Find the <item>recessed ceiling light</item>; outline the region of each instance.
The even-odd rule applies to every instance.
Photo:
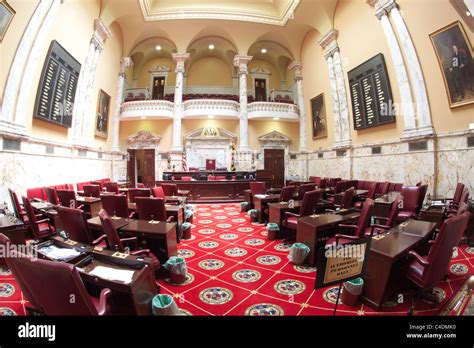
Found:
[[[278,117],[274,117],[273,120],[277,121],[281,118]]]
[[[267,49],[266,48],[262,48],[261,51],[262,55],[263,54],[267,53]]]
[[[158,45],[154,48],[158,51],[159,51],[163,48],[159,45]]]
[[[468,11],[466,11],[466,14],[467,16],[471,16],[471,13]]]
[[[208,116],[209,119],[213,119],[214,117],[214,115],[208,115]]]
[[[146,116],[142,116],[141,119],[147,119],[147,117]]]
[[[207,47],[211,50],[213,50],[215,48],[214,44],[211,44]]]

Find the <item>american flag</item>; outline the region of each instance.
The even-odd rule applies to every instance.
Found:
[[[183,171],[187,171],[187,164],[186,151],[183,151],[182,158],[182,169]]]

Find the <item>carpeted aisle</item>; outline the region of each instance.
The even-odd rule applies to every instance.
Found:
[[[331,287],[314,291],[316,269],[292,265],[287,258],[290,245],[280,240],[272,241],[267,240],[265,225],[251,224],[246,213],[241,213],[239,204],[210,204],[195,206],[195,210],[191,240],[182,240],[178,247],[179,255],[185,258],[188,266],[188,275],[185,283],[181,285],[174,285],[165,280],[159,280],[163,293],[171,294],[184,314],[197,316],[204,315],[332,315],[337,293],[338,286]],[[462,245],[453,257],[447,282],[439,282],[435,288],[435,292],[443,301],[438,307],[433,308],[422,300],[418,302],[416,315],[433,315],[452,295],[463,283],[467,276],[474,273],[474,249]],[[5,267],[0,266],[0,315],[25,315],[25,302],[20,289],[10,271]],[[352,307],[339,303],[337,315],[405,315],[411,304],[411,297],[406,295],[402,304],[395,302],[388,302],[378,311],[363,305]]]

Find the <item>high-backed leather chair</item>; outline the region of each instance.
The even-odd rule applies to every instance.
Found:
[[[418,201],[418,206],[416,212],[417,216],[423,206],[423,203],[427,192],[428,186],[427,184],[423,185],[422,186],[420,182],[420,185],[416,185],[420,188],[420,193]]]
[[[166,196],[162,187],[160,186],[152,188],[152,193],[153,197],[161,198],[165,198]]]
[[[252,196],[254,196],[258,194],[265,194],[266,192],[266,187],[264,182],[251,182],[249,183]]]
[[[104,185],[106,191],[108,192],[112,192],[118,194],[119,192],[119,187],[117,182],[105,182]]]
[[[100,209],[99,215],[104,233],[107,237],[108,244],[111,249],[121,252],[124,252],[125,250],[124,242],[128,244],[137,244],[137,237],[124,238],[120,238],[116,229],[112,221],[107,213],[104,209]],[[152,258],[152,266],[156,272],[160,267],[160,263],[156,256],[148,249],[142,249],[138,250],[129,251],[131,255],[140,255]]]
[[[362,208],[361,213],[358,219],[357,225],[345,224],[339,224],[339,231],[350,229],[353,230],[353,234],[349,235],[340,233],[331,238],[326,242],[326,246],[329,245],[340,245],[350,243],[364,237],[368,225],[370,221],[370,219],[374,205],[374,200],[368,198],[363,204]]]
[[[56,191],[56,189],[48,187],[45,187],[45,189],[47,197],[48,202],[55,205],[59,204],[59,200]]]
[[[63,262],[49,261],[37,258],[33,259],[25,255],[19,255],[16,251],[12,251],[10,261],[14,269],[47,315],[57,316],[68,315],[78,316],[107,315],[109,312],[108,302],[111,295],[110,289],[106,288],[101,291],[99,299],[89,295],[79,274],[75,266],[71,264]],[[73,296],[74,301],[70,301]]]
[[[93,197],[100,198],[101,189],[99,185],[84,185],[83,188],[85,197]]]
[[[306,192],[312,191],[315,190],[315,186],[317,186],[313,183],[308,183],[310,184],[304,184],[299,186],[298,191],[298,195],[297,199],[300,200],[302,200]]]
[[[76,194],[74,190],[56,190],[59,201],[59,204],[65,207],[67,207],[81,209],[83,208],[83,205],[78,206],[77,203]]]
[[[296,188],[294,187],[296,186],[285,186],[287,187],[283,187],[280,193],[280,196],[279,201],[282,202],[287,202],[292,199]]]
[[[115,216],[125,218],[132,218],[135,214],[129,212],[128,205],[127,196],[118,194],[120,195],[101,195],[102,208],[106,210],[107,214],[111,216]]]
[[[382,183],[379,191],[379,196],[387,194],[389,192],[390,182],[386,181],[387,182]]]
[[[136,197],[136,202],[138,215],[139,219],[146,220],[153,220],[170,222],[174,222],[174,218],[175,217],[171,216],[167,218],[165,205],[165,201],[163,198],[147,197]]]
[[[371,182],[369,185],[367,196],[360,201],[358,201],[354,203],[354,207],[358,208],[359,209],[362,207],[363,203],[364,200],[368,198],[373,199],[375,198],[375,195],[377,188],[378,183],[376,182]]]
[[[450,204],[448,211],[448,215],[458,215],[459,208],[463,203],[466,204],[467,204],[469,196],[469,192],[467,188],[468,187],[464,187],[463,191],[460,198],[457,204],[454,203]]]
[[[302,201],[299,212],[298,214],[290,212],[285,212],[285,218],[282,224],[289,230],[296,231],[297,227],[298,220],[300,217],[307,216],[313,214],[315,210],[318,203],[322,196],[322,191],[318,189],[319,190],[307,191],[305,194]]]
[[[322,178],[320,181],[319,185],[317,185],[318,187],[322,189],[326,188],[328,184],[328,180],[326,178]]]
[[[351,187],[345,191],[342,197],[341,202],[339,205],[334,205],[342,209],[348,209],[352,207],[352,204],[354,192],[354,187]]]
[[[422,256],[413,250],[409,251],[409,255],[414,260],[409,264],[406,276],[419,290],[418,295],[414,302],[410,313],[411,313],[421,292],[432,288],[437,282],[441,280],[447,275],[453,252],[453,248],[458,245],[466,228],[469,218],[469,212],[464,214],[446,219],[440,229],[434,241],[431,241],[431,246],[427,255]]]
[[[50,220],[47,218],[38,220],[33,208],[28,198],[22,195],[23,204],[29,220],[29,225],[34,237],[37,239],[45,238],[55,234],[55,228],[50,224]]]
[[[135,203],[135,198],[138,197],[150,197],[151,193],[150,189],[148,188],[130,188],[128,191],[128,197],[130,201],[130,202]]]
[[[166,196],[177,196],[178,194],[178,186],[175,184],[167,184],[163,183],[161,186]]]
[[[403,201],[403,197],[399,194],[392,203],[390,211],[388,217],[373,216],[375,223],[368,227],[366,231],[366,235],[380,234],[381,233],[392,228],[396,223],[400,207],[400,203]]]
[[[26,224],[29,222],[27,214],[23,207],[22,207],[20,203],[17,195],[16,192],[11,189],[8,189],[14,211],[16,217],[21,220]]]
[[[399,219],[407,219],[415,217],[417,215],[419,200],[421,189],[421,187],[417,186],[403,186],[401,190],[401,194],[403,197],[403,206],[400,210],[398,216]]]
[[[137,183],[136,187],[139,188],[146,188],[145,184],[143,183]]]
[[[94,240],[88,224],[87,219],[85,214],[82,210],[68,207],[58,206],[57,209],[59,218],[61,222],[63,229],[67,233],[69,238],[74,241],[85,244],[94,245],[98,245],[106,239],[104,235],[95,240]]]
[[[451,202],[449,202],[450,207],[453,206],[457,206],[459,203],[463,192],[465,187],[465,185],[461,183],[457,183],[454,195],[452,199],[446,199]]]

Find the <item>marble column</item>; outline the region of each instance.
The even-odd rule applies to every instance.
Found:
[[[133,60],[129,57],[123,57],[121,60],[121,67],[119,75],[118,80],[116,95],[114,112],[113,121],[113,140],[112,151],[120,151],[119,144],[120,120],[120,115],[121,107],[123,100],[124,85],[126,77],[127,70],[133,66]]]
[[[176,152],[183,152],[182,139],[182,124],[183,108],[182,97],[183,93],[184,83],[185,61],[189,58],[190,54],[188,52],[183,54],[173,54],[173,58],[176,62],[176,79],[174,99],[173,131],[172,138],[172,142],[171,151]]]
[[[345,81],[343,67],[340,55],[339,47],[334,52],[333,56],[334,68],[335,73],[337,90],[338,90],[339,105],[341,136],[340,146],[347,147],[351,145],[351,139],[349,113],[347,97]]]
[[[293,63],[289,65],[288,69],[294,72],[295,81],[297,89],[298,103],[299,113],[300,117],[299,122],[299,136],[300,134],[299,151],[304,153],[307,149],[306,144],[307,140],[306,135],[306,128],[305,106],[303,90],[303,85],[302,64],[297,62],[293,62]]]
[[[111,32],[100,18],[94,21],[94,32],[91,39],[86,59],[83,65],[79,76],[73,113],[72,136],[72,142],[78,145],[88,146],[93,139],[94,132],[92,127],[95,121],[95,117],[90,117],[91,104],[93,96],[93,89],[96,73],[98,60],[106,40],[112,36]]]
[[[397,110],[402,114],[404,121],[404,129],[402,137],[407,138],[416,135],[416,123],[414,105],[409,81],[405,65],[395,33],[388,18],[388,14],[385,8],[377,6],[376,9],[376,17],[380,20],[390,51],[392,60],[394,64],[400,95],[400,108]],[[368,3],[372,6],[379,4],[374,0],[369,0]]]
[[[21,39],[12,62],[6,83],[2,103],[2,109],[0,113],[0,131],[22,134],[26,134],[26,113],[23,109],[27,103],[25,98],[30,98],[31,85],[30,73],[38,68],[39,58],[39,54],[45,43],[46,39],[46,35],[61,3],[60,0],[40,0],[30,19]]]
[[[239,126],[240,130],[239,151],[246,151],[250,150],[249,146],[248,133],[248,122],[247,99],[247,83],[248,63],[252,60],[252,56],[234,56],[234,66],[238,67],[239,79],[239,87],[240,105],[239,116],[240,122]]]

